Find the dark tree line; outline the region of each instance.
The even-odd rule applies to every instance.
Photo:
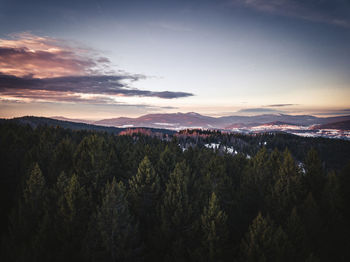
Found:
[[[124,136],[86,131],[73,131],[66,129],[40,126],[36,128],[4,122],[0,126],[1,188],[1,261],[350,261],[350,163],[342,169],[330,171],[320,161],[317,150],[312,149],[306,155],[303,170],[296,162],[289,150],[269,150],[263,147],[249,160],[243,153],[235,155],[223,154],[201,147],[192,147],[182,153],[176,138],[169,142],[142,135]]]

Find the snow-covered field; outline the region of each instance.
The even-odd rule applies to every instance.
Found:
[[[303,126],[284,124],[279,125],[269,124],[260,125],[251,127],[243,128],[234,128],[230,131],[236,132],[247,133],[270,132],[271,131],[279,131],[289,133],[300,136],[309,137],[324,137],[328,138],[349,139],[350,141],[350,131],[346,131],[338,129],[317,129],[314,125],[308,126]]]

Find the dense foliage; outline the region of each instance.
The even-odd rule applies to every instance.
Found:
[[[293,136],[238,137],[245,146],[253,143],[254,139],[269,139],[269,147],[250,147],[252,159],[241,153],[233,155],[209,149],[199,145],[183,150],[178,145],[185,136],[175,137],[171,140],[137,134],[118,136],[114,134],[40,126],[35,128],[6,121],[0,124],[1,189],[1,261],[350,261],[350,163],[342,168],[326,168],[323,160],[319,158],[317,145],[307,153]],[[340,158],[350,157],[344,152],[333,152]],[[342,144],[342,141],[329,140],[325,143]],[[339,166],[339,162],[330,161],[328,166]],[[304,155],[302,167],[296,162]],[[217,139],[226,139],[217,132]],[[286,145],[293,146],[291,152],[287,149]],[[273,141],[278,149],[272,150]],[[316,140],[309,140],[312,145]]]

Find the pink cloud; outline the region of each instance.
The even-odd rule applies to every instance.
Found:
[[[75,75],[78,76],[100,73],[103,68],[109,67],[110,62],[108,58],[96,56],[91,50],[78,48],[69,45],[66,41],[45,37],[36,36],[28,33],[14,35],[11,39],[0,39],[0,69],[2,73],[12,75],[19,77],[29,76],[37,78],[59,77]]]
[[[18,100],[30,102],[35,101],[60,102],[86,103],[95,104],[119,104],[115,99],[120,96],[155,97],[165,99],[172,99],[191,96],[194,94],[183,92],[159,91],[143,90],[131,87],[132,83],[146,77],[139,74],[130,74],[120,70],[116,72],[111,68],[109,59],[98,54],[91,49],[76,47],[66,41],[47,37],[36,36],[28,33],[13,35],[11,39],[0,39],[0,99],[11,100]]]

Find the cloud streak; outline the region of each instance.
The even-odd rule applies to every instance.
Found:
[[[298,18],[307,20],[315,22],[319,22],[331,24],[348,28],[350,28],[350,19],[349,14],[350,6],[348,0],[334,0],[330,1],[308,0],[309,1],[301,0],[232,0],[230,4],[237,5],[241,5],[258,10],[263,12]]]
[[[281,111],[273,109],[267,108],[249,108],[245,109],[242,109],[236,112],[243,113],[276,113],[281,112]]]
[[[265,106],[268,107],[285,107],[290,106],[294,106],[297,104],[272,104],[270,105]]]

